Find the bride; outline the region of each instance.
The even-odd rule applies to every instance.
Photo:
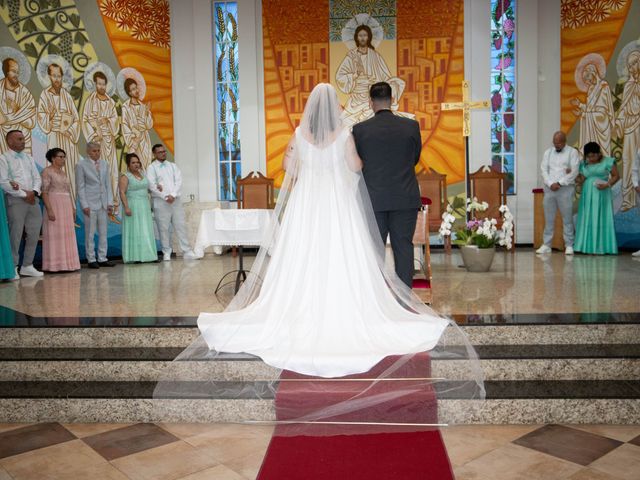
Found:
[[[318,84],[309,97],[301,123],[289,143],[284,159],[285,177],[274,213],[271,231],[265,238],[246,282],[223,313],[200,313],[198,324],[202,336],[211,351],[235,353],[242,352],[258,355],[268,365],[303,374],[324,377],[338,377],[369,371],[386,357],[430,351],[440,342],[446,329],[454,329],[458,346],[469,344],[464,335],[453,322],[440,316],[421,302],[384,263],[384,250],[361,171],[362,165],[351,132],[341,124],[341,109],[336,92],[330,84]],[[465,359],[475,354],[468,348]]]

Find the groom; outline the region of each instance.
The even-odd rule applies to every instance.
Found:
[[[419,189],[414,169],[419,159],[422,145],[418,123],[413,120],[395,115],[391,110],[392,100],[392,89],[387,82],[380,82],[372,85],[370,89],[370,105],[374,113],[374,117],[353,126],[353,133],[358,153],[363,162],[363,174],[368,189],[376,219],[384,243],[389,235],[394,256],[395,269],[398,277],[411,289],[414,269],[413,245],[412,241],[416,225],[417,213],[421,205]]]

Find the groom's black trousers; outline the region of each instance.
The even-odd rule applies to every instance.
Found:
[[[411,289],[414,270],[414,255],[412,242],[416,226],[418,209],[400,209],[402,210],[379,211],[374,211],[380,233],[384,244],[389,236],[394,257],[395,269],[397,276]]]

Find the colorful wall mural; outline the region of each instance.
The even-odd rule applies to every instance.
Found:
[[[21,129],[29,141],[27,147],[41,170],[46,166],[45,154],[47,149],[57,147],[64,149],[67,155],[66,171],[75,195],[74,167],[84,153],[87,141],[98,141],[102,146],[102,155],[110,167],[114,198],[118,198],[116,188],[119,174],[125,170],[124,155],[130,152],[137,153],[146,167],[151,161],[151,145],[163,142],[171,153],[174,149],[168,0],[0,0],[0,60],[4,67],[0,75],[0,154],[7,150],[3,134],[12,129]],[[109,255],[120,255],[120,209],[109,223]],[[84,253],[83,219],[81,213],[77,218],[77,236],[82,257]]]
[[[284,174],[281,163],[284,150],[302,115],[306,100],[316,83],[329,82],[335,86],[345,109],[344,122],[351,125],[371,114],[368,108],[368,83],[351,80],[358,70],[353,53],[357,43],[356,34],[364,30],[367,38],[363,40],[373,47],[366,52],[371,59],[360,74],[369,77],[369,82],[385,80],[392,85],[395,99],[393,108],[399,114],[410,116],[419,122],[424,147],[417,171],[430,167],[447,175],[447,182],[461,189],[464,176],[464,148],[461,130],[462,117],[460,112],[441,112],[440,103],[460,101],[464,69],[463,46],[463,0],[387,0],[367,2],[350,0],[328,0],[306,3],[289,0],[262,0],[263,28],[267,174],[279,184]]]
[[[622,179],[613,187],[616,234],[620,248],[640,248],[640,196],[633,187],[631,173],[632,165],[640,147],[640,39],[640,0],[593,0],[589,2],[574,0],[561,0],[561,125],[563,130],[569,132],[569,143],[580,149],[587,142],[594,141],[600,144],[604,154],[615,157]]]

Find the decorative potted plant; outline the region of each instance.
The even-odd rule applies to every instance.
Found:
[[[439,232],[441,236],[449,236],[455,233],[455,237],[452,242],[460,247],[463,263],[469,272],[485,272],[490,269],[495,252],[495,245],[505,246],[508,250],[512,248],[513,236],[513,216],[506,205],[502,205],[499,210],[503,219],[501,229],[497,228],[498,221],[494,218],[480,217],[479,213],[487,210],[489,206],[486,202],[478,202],[477,198],[463,200],[461,197],[455,197],[453,204],[448,204],[446,211],[442,216],[442,222]],[[455,213],[464,224],[454,228],[457,219]],[[469,220],[464,220],[469,212]]]

